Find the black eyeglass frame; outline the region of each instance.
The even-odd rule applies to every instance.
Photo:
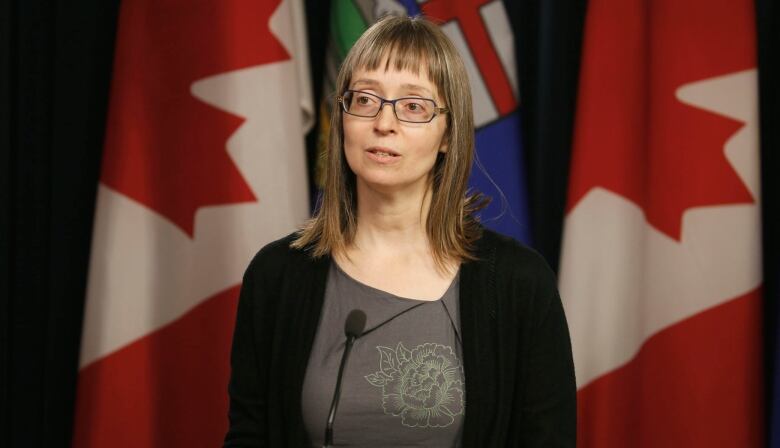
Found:
[[[391,104],[393,112],[397,120],[408,123],[420,124],[429,123],[438,116],[450,112],[446,107],[438,107],[436,101],[430,98],[416,97],[403,97],[391,100],[386,99],[374,94],[368,92],[357,90],[347,90],[341,95],[336,97],[337,102],[341,104],[342,110],[347,114],[363,118],[375,118],[382,111],[385,104]],[[412,121],[401,119],[398,115],[396,108],[396,102],[403,100],[408,100],[410,99],[423,100],[432,102],[434,106],[434,112],[431,118],[426,121]],[[380,100],[380,104],[376,112],[373,116],[359,115],[352,113],[347,110],[347,105],[345,101],[345,96],[350,93],[358,93],[368,95],[376,98]]]

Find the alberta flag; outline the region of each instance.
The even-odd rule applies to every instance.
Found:
[[[229,357],[238,292],[244,270],[253,254],[265,243],[289,233],[309,215],[303,136],[313,117],[302,6],[299,1],[213,0],[126,0],[121,3],[101,176],[99,185],[81,351],[73,445],[79,448],[220,446],[227,428]]]
[[[464,60],[471,84],[474,106],[476,133],[476,158],[470,181],[471,187],[494,198],[490,206],[481,213],[482,223],[495,230],[525,242],[530,242],[530,231],[527,210],[526,180],[518,110],[518,87],[514,54],[514,40],[502,1],[439,0],[415,1],[334,0],[332,4],[330,31],[331,35],[326,70],[325,93],[332,93],[340,64],[353,44],[366,28],[385,15],[423,15],[440,24],[443,31],[454,43]],[[323,130],[320,142],[327,142],[327,125],[333,105],[326,99],[321,108]]]

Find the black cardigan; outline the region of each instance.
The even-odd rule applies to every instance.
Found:
[[[463,447],[574,447],[576,437],[576,389],[568,328],[552,271],[537,253],[506,237],[484,229],[475,254],[480,260],[465,262],[461,267],[459,296],[466,398],[465,416],[462,437]],[[313,259],[304,252],[289,247],[293,234],[264,247],[254,258],[245,273],[239,301],[231,358],[229,427],[224,447],[311,447],[302,420],[301,393],[304,376],[323,301],[330,258]]]

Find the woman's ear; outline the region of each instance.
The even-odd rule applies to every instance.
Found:
[[[446,153],[448,150],[449,138],[448,133],[445,132],[444,136],[443,136],[440,144],[439,151],[441,153]]]

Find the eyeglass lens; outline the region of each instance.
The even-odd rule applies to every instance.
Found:
[[[436,106],[434,100],[419,98],[402,98],[395,101],[395,114],[399,120],[411,122],[427,122],[431,120],[434,114]],[[348,91],[344,95],[343,105],[346,112],[361,117],[374,117],[378,114],[383,103],[381,98],[369,93]]]

